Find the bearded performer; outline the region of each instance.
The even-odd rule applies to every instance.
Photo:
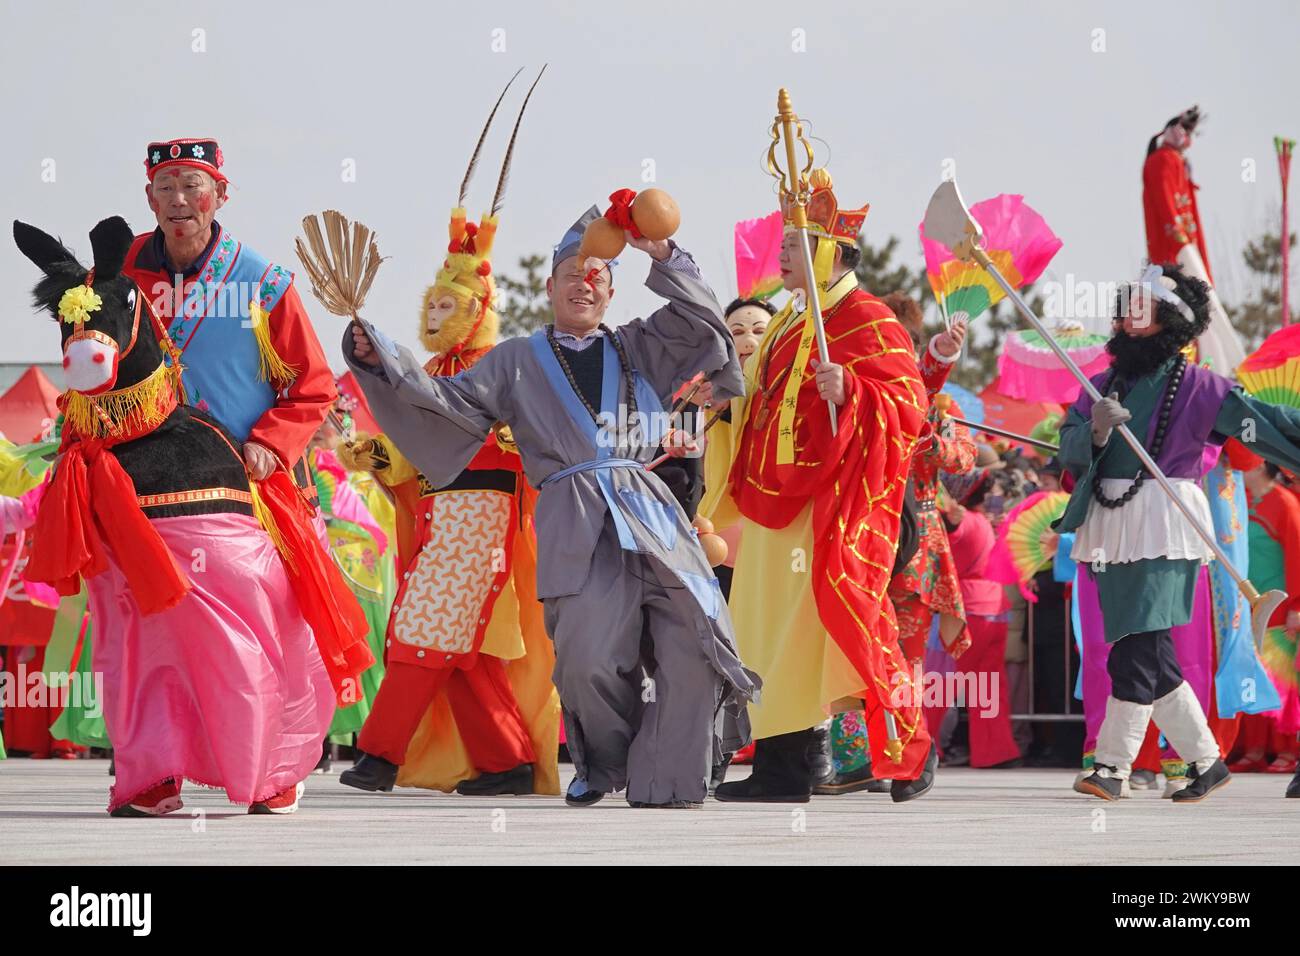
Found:
[[[825,366],[811,358],[811,314],[794,310],[795,299],[770,323],[761,347],[747,365],[745,399],[732,404],[730,423],[714,429],[706,453],[706,472],[718,494],[710,518],[724,528],[740,514],[744,544],[738,557],[730,602],[745,659],[764,679],[762,702],[750,708],[757,740],[753,772],[746,780],[720,784],[718,800],[807,802],[814,782],[810,746],[814,728],[833,713],[865,708],[875,773],[892,778],[893,799],[907,801],[930,789],[936,760],[901,649],[893,607],[887,595],[912,453],[924,426],[927,403],[909,334],[882,302],[859,288],[853,271],[858,259],[856,240],[868,209],[839,209],[828,171],[813,170],[807,228],[816,238],[816,268],[830,360]],[[784,286],[791,291],[809,288],[788,207],[780,263]],[[838,433],[832,434],[827,401],[838,409]]]
[[[961,586],[944,522],[936,506],[940,472],[963,475],[974,467],[977,449],[968,429],[941,413],[936,400],[959,356],[966,332],[964,319],[924,343],[922,310],[917,302],[905,293],[895,291],[882,300],[907,329],[918,356],[918,366],[931,406],[925,430],[911,464],[911,481],[915,503],[918,545],[911,559],[891,580],[888,593],[898,619],[900,647],[913,674],[921,671],[933,619],[939,615],[939,635],[948,653],[956,659],[967,649],[971,639],[966,628]],[[865,714],[859,711],[836,715],[831,728],[831,743],[836,777],[814,787],[817,794],[840,794],[866,790],[883,793],[889,785],[873,776],[865,730]],[[945,404],[945,411],[960,417],[961,411]]]
[[[1292,468],[1300,459],[1300,410],[1267,404],[1249,396],[1224,377],[1188,361],[1184,351],[1211,322],[1208,286],[1176,266],[1153,266],[1119,295],[1109,351],[1115,359],[1111,369],[1092,378],[1105,398],[1095,402],[1085,393],[1076,401],[1061,428],[1061,461],[1078,480],[1057,530],[1077,532],[1071,555],[1096,584],[1107,642],[1112,645],[1106,664],[1112,686],[1097,741],[1093,772],[1075,788],[1107,800],[1119,799],[1152,719],[1186,764],[1189,784],[1171,796],[1174,802],[1198,802],[1231,777],[1197,696],[1182,674],[1170,630],[1191,621],[1201,567],[1213,554],[1168,496],[1149,477],[1115,427],[1127,421],[1204,528],[1212,527],[1209,505],[1199,483],[1208,449],[1236,436],[1260,456]]]
[[[531,523],[535,498],[521,480],[519,454],[505,429],[493,428],[466,467],[451,482],[435,486],[405,457],[388,434],[358,439],[340,449],[349,466],[370,471],[392,492],[397,508],[400,584],[387,629],[388,671],[357,743],[362,758],[339,778],[342,783],[365,790],[391,791],[395,783],[479,795],[559,793],[557,768],[559,704],[548,676],[553,659],[531,582],[535,562]],[[422,297],[420,340],[433,356],[422,368],[429,378],[450,379],[482,362],[497,343],[499,325],[490,258],[498,217],[470,223],[462,206],[452,210],[448,259]]]
[[[1201,117],[1196,105],[1169,120],[1161,132],[1150,140],[1143,168],[1143,204],[1149,262],[1163,265],[1179,265],[1185,273],[1201,280],[1209,289],[1210,322],[1197,341],[1198,361],[1221,375],[1232,376],[1245,357],[1244,347],[1238,334],[1231,324],[1214,288],[1196,198],[1197,185],[1193,182],[1185,155]]]
[[[742,385],[736,353],[718,304],[689,255],[670,240],[649,240],[625,227],[628,244],[652,258],[648,287],[669,301],[655,313],[612,330],[602,322],[614,290],[611,263],[579,254],[583,232],[601,214],[594,206],[567,231],[553,254],[547,289],[556,321],[531,336],[503,341],[471,368],[453,376],[430,376],[403,350],[359,323],[345,339],[343,348],[381,426],[435,487],[445,486],[468,464],[498,421],[509,427],[529,483],[540,490],[536,518],[538,561],[537,588],[556,655],[554,679],[564,706],[567,743],[577,773],[565,801],[583,807],[625,787],[632,806],[687,807],[702,802],[713,761],[747,741],[742,705],[757,689],[735,652],[730,620],[713,572],[670,488],[644,466],[661,442],[664,410],[679,387],[699,371],[710,377],[720,399],[738,395]],[[715,740],[715,728],[724,712],[734,716],[735,739]],[[623,207],[611,207],[609,218],[632,224]]]
[[[332,374],[289,271],[263,257],[224,229],[214,217],[228,200],[222,153],[216,140],[185,138],[149,144],[145,161],[148,180],[145,196],[158,224],[153,232],[138,236],[129,251],[124,271],[138,282],[179,352],[184,368],[182,380],[188,403],[210,413],[232,431],[240,446],[251,478],[261,482],[281,466],[291,470],[296,484],[312,499],[317,495],[303,456],[337,396]]]

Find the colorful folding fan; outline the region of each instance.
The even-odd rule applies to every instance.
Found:
[[[734,227],[734,242],[738,297],[767,299],[782,289],[779,259],[784,224],[779,210],[766,217],[741,221]]]
[[[1054,554],[1044,548],[1041,540],[1045,533],[1052,532],[1051,523],[1063,515],[1070,496],[1063,492],[1038,492],[1027,497],[1009,513],[999,529],[997,541],[990,556],[986,572],[989,578],[1003,583],[1019,585],[1022,593],[1031,602],[1036,600],[1024,586],[1036,574],[1052,564]]]
[[[1265,633],[1264,639],[1258,649],[1260,659],[1276,682],[1282,683],[1289,687],[1296,687],[1300,680],[1300,675],[1296,667],[1297,639],[1289,636],[1284,627],[1270,627]]]
[[[1248,356],[1237,369],[1237,377],[1246,391],[1265,402],[1300,407],[1300,324],[1292,324],[1270,335],[1255,352]]]
[[[1003,194],[972,205],[970,212],[983,229],[985,250],[1004,277],[1017,289],[1037,280],[1062,243],[1039,214],[1026,204],[1020,195]],[[957,260],[942,243],[925,238],[923,223],[919,232],[926,259],[927,275],[936,298],[948,322],[963,318],[971,321],[1002,299],[1004,294],[986,270],[976,263]]]

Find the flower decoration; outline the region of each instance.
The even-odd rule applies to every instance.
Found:
[[[83,323],[90,320],[90,312],[99,311],[102,307],[102,298],[90,287],[82,283],[67,290],[61,298],[58,307],[58,313],[63,322],[71,323]]]

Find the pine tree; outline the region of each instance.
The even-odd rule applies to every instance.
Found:
[[[1245,301],[1233,306],[1224,306],[1232,324],[1241,335],[1248,352],[1258,347],[1264,338],[1281,327],[1281,254],[1279,234],[1266,231],[1262,236],[1248,242],[1241,255],[1251,275],[1251,292]],[[1296,248],[1296,235],[1292,233],[1289,239],[1291,248]]]
[[[523,277],[518,279],[503,273],[497,274],[497,285],[504,295],[498,311],[500,318],[500,335],[502,339],[530,334],[551,320],[551,311],[547,294],[545,268],[549,259],[541,254],[520,257],[518,267]]]

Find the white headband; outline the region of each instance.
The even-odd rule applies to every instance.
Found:
[[[1190,306],[1176,294],[1176,282],[1164,274],[1160,266],[1149,263],[1137,282],[1131,285],[1130,298],[1133,291],[1141,290],[1149,296],[1172,305],[1190,323],[1195,323],[1195,316]]]

